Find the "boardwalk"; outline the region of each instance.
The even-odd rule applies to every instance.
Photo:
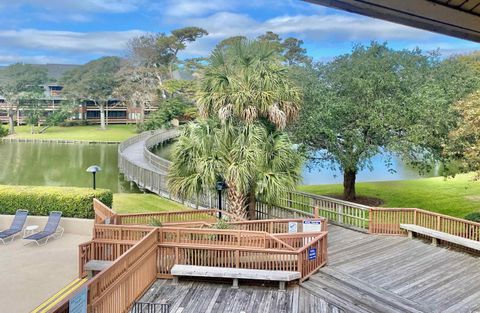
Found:
[[[244,286],[237,290],[232,290],[228,284],[181,282],[179,286],[172,286],[169,281],[159,280],[145,295],[142,301],[161,301],[166,300],[172,303],[172,313],[179,312],[276,312],[379,312],[383,313],[392,312],[473,312],[480,309],[480,258],[443,247],[434,247],[421,240],[402,237],[390,237],[364,234],[336,226],[329,226],[329,264],[299,287],[290,287],[285,294],[273,288]]]

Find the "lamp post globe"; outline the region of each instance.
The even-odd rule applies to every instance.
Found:
[[[93,166],[88,167],[86,171],[93,174],[93,188],[95,191],[96,187],[96,173],[101,171],[102,170],[100,166],[96,165],[91,165]]]

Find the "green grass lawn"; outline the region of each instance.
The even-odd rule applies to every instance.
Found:
[[[452,178],[446,179],[442,177],[428,178],[413,180],[358,183],[356,184],[357,195],[362,196],[378,198],[384,201],[382,206],[394,208],[399,207],[418,208],[436,212],[452,216],[463,218],[466,214],[480,210],[480,181],[473,181],[474,174],[462,174]],[[302,191],[323,195],[339,195],[343,193],[342,185],[305,185],[297,188]]]
[[[191,210],[191,209],[178,203],[158,196],[153,194],[136,194],[120,193],[116,193],[113,197],[113,204],[112,206],[115,211],[119,213],[135,213],[158,212],[176,211],[187,210]]]
[[[136,135],[136,125],[109,125],[106,130],[101,130],[99,125],[93,125],[89,126],[56,127],[51,127],[41,134],[31,134],[31,126],[19,126],[15,127],[15,133],[14,138],[37,139],[50,139],[73,140],[109,141],[123,141],[135,135]]]

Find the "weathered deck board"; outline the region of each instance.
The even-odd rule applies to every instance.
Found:
[[[166,301],[171,304],[171,313],[190,312],[206,313],[235,312],[281,313],[294,312],[294,302],[297,306],[294,295],[298,296],[298,286],[288,288],[287,291],[279,291],[276,287],[244,286],[238,289],[232,289],[230,284],[219,284],[200,282],[194,282],[182,281],[177,285],[172,285],[171,281],[167,280],[157,280],[152,286],[144,295],[141,300],[147,302],[159,302]]]
[[[402,237],[367,235],[336,226],[329,226],[329,264],[302,286],[312,294],[336,305],[347,312],[366,310],[370,312],[468,312],[480,308],[480,259],[473,255],[452,250],[444,246],[435,247],[422,240]]]
[[[331,225],[329,229],[329,261],[328,265],[299,287],[289,287],[285,293],[274,287],[258,287],[243,285],[237,290],[230,288],[230,283],[219,284],[183,281],[174,287],[169,280],[159,280],[144,294],[143,301],[157,301],[168,300],[172,305],[171,313],[199,312],[217,313],[230,312],[316,313],[377,312],[381,313],[428,312],[465,313],[480,309],[480,259],[473,255],[448,249],[444,246],[434,247],[426,241],[399,237],[370,235]]]

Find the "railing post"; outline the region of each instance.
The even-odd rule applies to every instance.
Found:
[[[437,217],[436,230],[441,231],[441,217],[439,214]]]
[[[375,233],[379,231],[376,229],[378,224],[378,219],[377,212],[374,208],[370,208],[369,211],[369,233]]]
[[[315,218],[319,218],[319,209],[316,205],[314,208],[314,216]]]
[[[417,225],[417,209],[414,209],[414,213],[413,224],[416,225]]]
[[[339,224],[343,224],[343,205],[339,204],[337,207],[337,220]]]

